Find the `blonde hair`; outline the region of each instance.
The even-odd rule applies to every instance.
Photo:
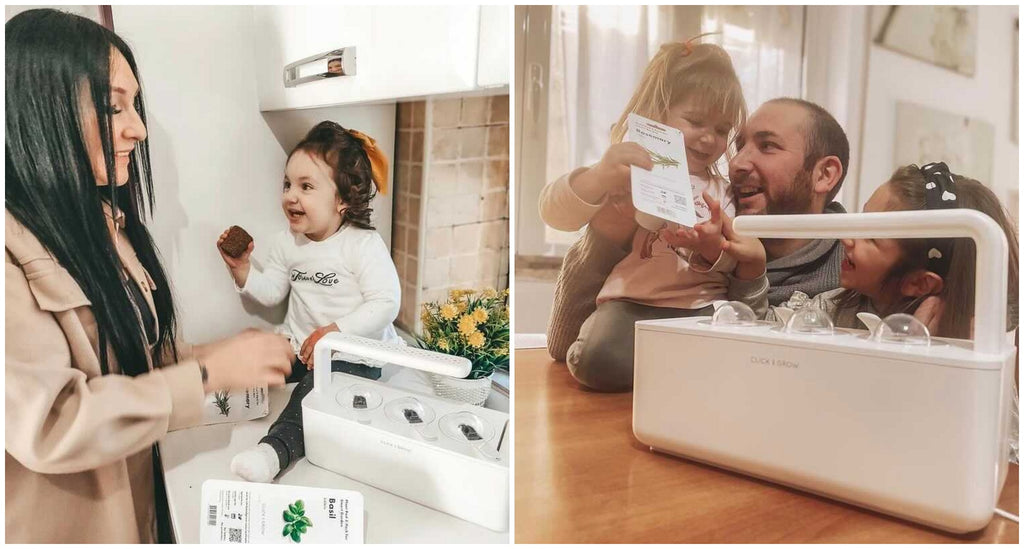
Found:
[[[645,69],[641,81],[618,121],[612,129],[611,143],[619,143],[625,138],[628,114],[633,113],[661,122],[665,120],[671,107],[687,100],[695,100],[699,108],[712,112],[723,112],[733,123],[732,133],[745,121],[747,112],[741,86],[728,54],[722,47],[712,44],[695,44],[694,41],[708,35],[701,35],[688,41],[664,44]],[[716,164],[708,165],[709,176],[721,176]]]

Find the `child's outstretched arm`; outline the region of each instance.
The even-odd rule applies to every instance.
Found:
[[[742,301],[752,308],[758,318],[764,319],[768,311],[768,292],[769,286],[766,270],[766,252],[763,245],[758,238],[742,236],[735,233],[732,219],[728,214],[722,213],[722,250],[737,260],[737,264],[729,279],[728,296],[730,300]]]
[[[599,163],[587,168],[579,168],[547,185],[541,192],[539,207],[541,218],[548,225],[555,229],[565,231],[576,231],[589,222],[592,217],[604,206],[608,197],[619,194],[628,194],[630,182],[630,167],[634,165],[649,170],[653,168],[653,164],[648,153],[638,143],[622,142],[610,146]]]
[[[312,352],[317,341],[326,334],[334,331],[364,337],[377,339],[386,327],[397,318],[401,302],[401,293],[400,284],[394,264],[385,244],[378,234],[374,233],[357,245],[358,249],[350,256],[357,259],[357,264],[351,267],[357,278],[363,303],[350,313],[314,331],[303,343],[298,356],[308,367],[312,366]]]

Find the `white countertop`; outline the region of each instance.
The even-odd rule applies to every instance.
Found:
[[[201,488],[204,481],[210,479],[241,480],[229,470],[231,459],[240,451],[256,445],[286,405],[295,383],[269,390],[270,413],[264,418],[241,423],[204,426],[169,433],[160,443],[168,500],[175,538],[180,543],[199,543],[199,533]],[[363,493],[365,509],[365,543],[509,543],[509,533],[499,533],[418,504],[311,464],[304,458],[292,465],[274,481],[278,484],[353,490]],[[393,370],[386,369],[382,380],[391,385],[430,395],[430,389],[425,377],[419,372],[405,369]],[[493,390],[486,407],[508,411],[507,398]]]

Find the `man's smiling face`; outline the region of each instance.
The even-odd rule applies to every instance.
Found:
[[[737,153],[729,163],[729,174],[733,192],[737,199],[737,215],[811,213],[813,194],[810,169],[804,170],[804,162],[807,146],[807,133],[810,127],[810,117],[805,107],[781,101],[766,103],[757,110],[740,129],[736,138]]]

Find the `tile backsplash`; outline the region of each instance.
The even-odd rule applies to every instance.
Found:
[[[392,255],[402,281],[403,301],[397,324],[406,330],[419,332],[419,303],[443,299],[452,288],[508,288],[509,270],[509,95],[498,96],[427,100],[399,104],[395,195]]]

